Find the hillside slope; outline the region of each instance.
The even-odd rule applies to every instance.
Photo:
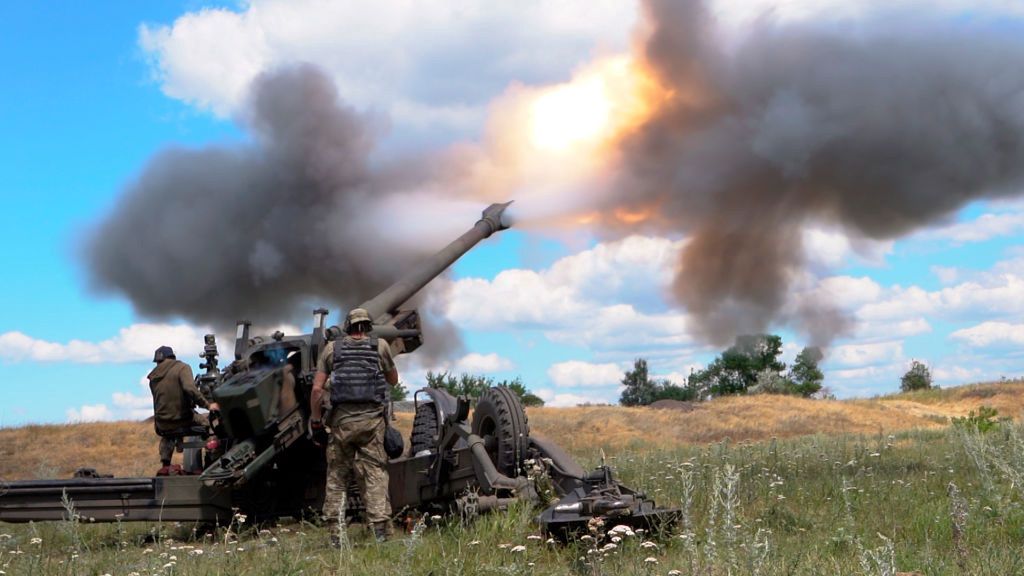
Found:
[[[607,406],[564,408],[534,408],[527,410],[532,433],[551,438],[575,454],[590,454],[602,449],[612,453],[642,446],[646,448],[730,440],[736,442],[819,434],[873,435],[911,429],[944,427],[950,417],[962,416],[984,404],[997,408],[1000,414],[1018,419],[1024,411],[1024,382],[1001,382],[883,397],[866,400],[825,401],[779,396],[753,396],[721,398],[679,409],[630,408]],[[158,466],[155,435],[150,422],[114,422],[59,425],[38,425],[0,429],[0,479],[9,480],[69,476],[76,468],[87,466],[120,476],[150,475]],[[407,436],[412,414],[399,414],[398,428]]]

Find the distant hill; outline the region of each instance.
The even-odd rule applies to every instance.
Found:
[[[728,439],[735,442],[752,441],[816,434],[877,434],[917,428],[937,428],[947,425],[949,417],[962,416],[982,405],[995,407],[1001,415],[1019,419],[1024,409],[1024,382],[999,382],[887,396],[871,399],[832,401],[765,395],[719,398],[709,402],[656,408],[627,408],[611,406],[527,409],[532,432],[549,438],[581,457],[596,457],[602,449],[610,455],[645,447],[717,442]],[[120,476],[150,475],[159,467],[152,422],[110,422],[63,425],[36,425],[0,429],[0,480],[70,477],[75,469],[85,466]],[[399,412],[397,426],[407,438],[413,414]]]

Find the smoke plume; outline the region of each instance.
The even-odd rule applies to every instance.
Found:
[[[673,293],[694,317],[704,339],[723,344],[737,334],[763,331],[772,321],[792,322],[823,344],[846,328],[846,320],[827,302],[790,303],[789,291],[805,263],[800,230],[808,223],[833,223],[855,236],[889,240],[948,217],[971,200],[1020,194],[1024,175],[1024,41],[1012,30],[981,22],[917,14],[890,14],[847,27],[761,21],[740,45],[728,46],[715,34],[715,21],[700,0],[645,0],[648,30],[640,47],[641,57],[668,96],[649,118],[621,142],[625,167],[613,203],[624,208],[653,207],[656,226],[692,235],[682,257]]]
[[[266,73],[253,83],[249,105],[240,123],[253,137],[250,145],[168,150],[154,157],[123,195],[114,211],[91,232],[84,253],[96,287],[126,295],[142,314],[159,317],[176,316],[225,328],[243,317],[264,326],[308,318],[314,305],[328,303],[348,308],[371,297],[399,277],[403,269],[424,254],[394,243],[395,222],[376,217],[387,212],[380,209],[413,178],[414,163],[384,166],[373,161],[374,137],[373,124],[340,104],[334,84],[314,67],[297,66]],[[443,354],[460,345],[455,330],[442,326],[443,338],[430,339],[430,350]],[[427,241],[424,253],[435,249]]]

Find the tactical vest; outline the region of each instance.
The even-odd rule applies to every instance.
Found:
[[[387,385],[380,364],[377,336],[363,339],[346,338],[335,342],[333,360],[331,394],[331,404],[336,405],[346,403],[378,403],[382,405],[386,403]]]

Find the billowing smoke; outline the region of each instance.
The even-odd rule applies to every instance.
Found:
[[[112,213],[94,229],[86,244],[85,254],[93,280],[99,289],[125,294],[142,314],[159,317],[176,316],[225,328],[243,317],[264,326],[307,318],[316,304],[349,307],[369,298],[398,278],[403,269],[423,255],[391,240],[402,235],[397,221],[381,209],[406,183],[415,181],[413,163],[382,164],[374,160],[374,124],[341,105],[334,84],[314,67],[296,66],[265,74],[255,81],[242,123],[253,139],[249,145],[167,150],[154,157],[125,192]],[[453,329],[442,326],[443,337],[429,339],[429,349],[441,354],[460,345]],[[423,251],[441,247],[426,242]]]
[[[722,43],[706,5],[699,0],[645,0],[649,32],[642,45],[642,58],[668,95],[652,116],[624,140],[625,168],[614,203],[624,208],[652,207],[655,226],[690,234],[674,287],[675,295],[694,317],[703,338],[721,344],[736,334],[758,332],[777,320],[797,325],[822,345],[846,327],[845,319],[827,302],[805,302],[793,307],[789,292],[805,263],[801,229],[809,223],[833,223],[855,236],[890,239],[946,218],[969,201],[1021,193],[1024,176],[1024,42],[1017,26],[961,18],[944,20],[927,14],[890,14],[843,28],[836,25],[785,24],[765,19],[738,46]]]

